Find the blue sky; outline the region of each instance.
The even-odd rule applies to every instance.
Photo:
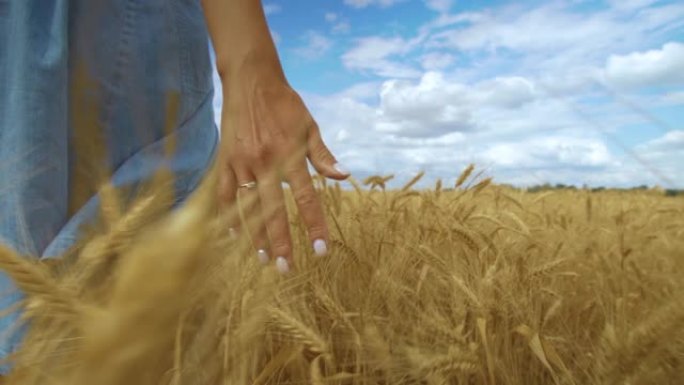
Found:
[[[289,81],[305,100],[335,155],[358,179],[373,174],[396,174],[398,184],[422,169],[427,172],[423,185],[431,184],[436,178],[451,180],[469,163],[475,163],[498,182],[522,185],[553,183],[624,186],[644,184],[684,188],[684,3],[672,1],[633,0],[588,1],[580,0],[555,1],[403,0],[264,0],[264,8]]]

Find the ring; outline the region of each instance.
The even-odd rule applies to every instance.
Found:
[[[256,182],[254,181],[249,181],[251,182],[244,183],[239,185],[239,187],[243,188],[252,189],[256,187]]]

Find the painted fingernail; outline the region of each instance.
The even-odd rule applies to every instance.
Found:
[[[276,268],[281,274],[285,274],[289,273],[290,270],[288,261],[283,257],[281,256],[276,258]]]
[[[259,261],[263,264],[267,264],[269,261],[269,257],[267,252],[263,249],[259,249],[257,250],[257,254]]]
[[[322,239],[315,239],[313,243],[313,247],[314,251],[317,256],[322,257],[326,255],[327,253],[327,247],[326,242]]]
[[[333,166],[334,169],[338,172],[345,175],[349,175],[350,174],[347,170],[343,165],[339,163],[335,163]]]

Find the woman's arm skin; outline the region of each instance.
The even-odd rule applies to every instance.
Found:
[[[317,197],[307,165],[307,158],[321,175],[338,180],[345,179],[349,175],[337,162],[322,140],[319,128],[299,96],[288,84],[268,28],[260,0],[202,0],[206,19],[216,54],[218,71],[221,77],[224,104],[221,122],[222,137],[218,158],[220,170],[219,196],[223,204],[230,205],[236,202],[237,193],[248,201],[253,197],[256,204],[246,209],[250,236],[257,250],[264,250],[257,255],[265,263],[270,257],[276,257],[276,265],[281,272],[287,272],[291,266],[293,253],[288,221],[281,181],[286,181],[290,185],[297,204],[299,213],[307,227],[310,240],[316,254],[322,255],[326,253],[329,236],[322,206]],[[257,189],[249,190],[237,186],[250,181],[257,181]],[[264,220],[250,221],[260,216]]]

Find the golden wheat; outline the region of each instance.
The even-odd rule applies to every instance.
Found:
[[[172,197],[168,173],[158,173],[152,186],[128,206],[123,203],[124,192],[102,185],[102,225],[92,227],[61,262],[37,263],[0,248],[0,265],[28,297],[22,304],[30,327],[21,350],[11,357],[14,369],[5,380],[8,384],[226,385],[231,384],[596,384],[680,384],[684,366],[684,249],[681,197],[666,197],[656,189],[634,192],[567,190],[536,194],[494,184],[469,165],[456,180],[455,188],[413,189],[424,174],[418,174],[397,191],[386,188],[391,176],[371,176],[361,183],[350,179],[347,192],[339,182],[329,186],[321,176],[314,179],[331,227],[330,256],[314,258],[303,223],[293,220],[292,237],[295,244],[295,272],[280,277],[272,266],[260,266],[244,231],[235,240],[225,226],[241,214],[236,207],[219,212],[213,195],[214,172],[183,207],[168,213]],[[295,217],[294,199],[287,190],[288,209]]]

